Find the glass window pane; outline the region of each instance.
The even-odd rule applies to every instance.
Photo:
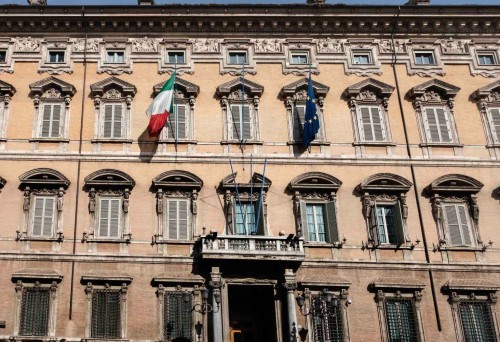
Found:
[[[185,62],[185,55],[183,51],[171,51],[173,52],[168,52],[168,63],[171,64],[184,64]]]
[[[433,52],[416,52],[415,55],[415,63],[419,65],[431,65],[435,64]]]
[[[388,333],[390,342],[419,342],[418,334],[417,323],[415,316],[412,299],[400,299],[390,298],[385,301],[386,317]]]
[[[492,317],[490,304],[485,300],[470,299],[472,300],[463,300],[460,302],[459,309],[464,338],[466,342],[496,342],[493,317]]]
[[[0,63],[2,63],[6,62],[6,51],[4,50],[0,50]]]
[[[238,203],[238,201],[235,205],[235,233],[239,235],[257,235],[257,225],[256,220],[257,210],[257,203],[251,202],[244,202]]]
[[[370,64],[370,55],[368,54],[355,54],[353,58],[354,62],[354,64]]]
[[[495,63],[495,59],[493,54],[484,54],[482,55],[478,55],[478,60],[480,65],[494,65]]]
[[[230,52],[229,55],[229,64],[246,64],[247,62],[247,56],[246,52]]]
[[[107,53],[107,57],[106,59],[107,63],[124,63],[124,52],[118,51],[108,51]]]
[[[50,52],[49,53],[49,62],[52,63],[64,63],[64,52],[62,51],[52,51]]]
[[[291,59],[291,63],[294,64],[307,64],[308,62],[308,55],[306,54],[292,54]]]

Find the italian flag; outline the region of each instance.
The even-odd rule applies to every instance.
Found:
[[[146,112],[147,115],[150,120],[148,127],[148,133],[150,137],[158,137],[161,131],[166,124],[169,114],[173,112],[173,92],[176,75],[175,71],[162,88],[160,92],[155,98],[148,108]]]

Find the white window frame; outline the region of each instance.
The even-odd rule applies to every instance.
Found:
[[[500,144],[500,121],[495,126],[495,124],[491,111],[496,109],[499,113],[499,120],[500,120],[500,105],[497,106],[494,106],[488,107],[486,111],[489,128],[493,144]]]
[[[494,66],[498,65],[498,56],[496,52],[494,51],[477,51],[476,49],[477,58],[477,62],[479,66]],[[490,56],[492,59],[493,64],[482,63],[481,61],[481,57],[485,57],[486,56]]]
[[[259,224],[257,220],[258,208],[259,201],[245,200],[235,200],[234,205],[234,235],[251,235],[249,222],[248,223],[247,218],[250,214],[247,209],[249,206],[253,207],[255,217],[254,222],[257,234],[257,236],[260,229]],[[237,230],[238,224],[238,219],[240,219],[243,215],[243,227],[245,231],[245,234],[238,234]],[[246,210],[240,214],[236,209],[241,206]],[[261,212],[260,214],[262,219],[263,211],[261,207]]]
[[[8,50],[6,49],[0,49],[0,54],[1,56],[2,52],[4,57],[2,61],[0,58],[0,64],[7,64],[7,58]]]
[[[184,50],[173,50],[167,49],[166,52],[166,64],[170,64],[168,65],[174,64],[178,64],[183,65],[187,64],[186,55],[186,51]],[[183,61],[182,62],[178,62],[176,57],[174,62],[170,62],[170,55],[171,53],[176,54],[175,57],[178,54],[182,54]]]
[[[308,51],[292,51],[294,50],[290,51],[290,65],[306,65],[310,64],[310,56]],[[294,57],[295,59],[297,57],[305,57],[305,63],[298,62],[294,61]]]
[[[373,65],[374,63],[373,57],[371,51],[361,51],[353,50],[352,53],[352,64],[355,65]],[[368,61],[367,63],[361,63],[356,61],[357,56],[358,57],[367,57]]]
[[[357,113],[359,132],[360,142],[376,143],[379,142],[387,142],[389,141],[387,132],[387,128],[385,110],[379,105],[367,105],[361,104],[357,106]],[[365,132],[365,125],[363,121],[362,108],[368,108],[370,117],[370,126],[372,135],[374,139],[372,140],[367,140]],[[377,140],[376,137],[374,125],[373,120],[373,115],[372,108],[377,108],[380,121],[381,130],[382,136],[382,140]]]
[[[455,137],[455,133],[453,129],[452,130],[453,125],[448,107],[443,105],[435,106],[424,105],[422,108],[422,119],[424,126],[426,139],[428,143],[435,144],[433,143],[441,144],[439,143],[446,144],[452,144],[456,141]],[[427,112],[428,109],[433,109],[434,117],[435,117],[439,135],[439,141],[433,141],[430,131],[430,127],[429,120]],[[437,109],[441,109],[443,110],[446,122],[446,125],[450,139],[449,141],[443,141],[442,133],[439,122],[437,116]]]
[[[454,247],[476,247],[474,232],[474,227],[471,220],[469,212],[469,207],[467,203],[452,203],[446,202],[442,204],[443,210],[443,218],[445,227],[445,231],[447,240],[447,245]],[[446,213],[446,207],[454,207],[457,220],[459,228],[460,235],[462,243],[457,245],[458,244],[452,244],[451,238],[450,225]],[[466,218],[466,224],[468,229],[470,244],[466,244],[464,234],[462,227],[463,223],[458,210],[458,207],[462,207],[464,210]]]
[[[65,50],[48,50],[47,53],[47,59],[46,63],[51,64],[62,64],[66,63],[66,58],[67,58]],[[57,58],[58,60],[56,61],[51,61],[51,58],[52,54],[55,54],[55,56],[59,56],[59,54],[62,54],[62,60],[60,60]]]
[[[311,207],[312,205],[313,211],[314,224],[315,234],[315,240],[310,240],[309,237],[310,234],[308,226],[308,232],[307,241],[312,242],[325,243],[329,243],[329,230],[327,217],[326,212],[326,203],[306,201],[305,203],[306,207],[306,224],[309,226],[307,211],[307,207]],[[323,219],[324,231],[324,235],[325,241],[321,241],[319,238],[317,218],[316,207],[321,206],[323,213],[322,212]]]
[[[105,52],[105,64],[117,64],[119,65],[126,64],[125,55],[125,50],[121,50],[107,49]],[[122,61],[116,61],[118,55],[119,57],[121,53],[122,59]]]
[[[233,65],[231,66],[238,65],[243,65],[241,64],[248,65],[249,63],[249,56],[248,51],[244,50],[230,50],[229,52],[228,50],[227,63],[229,65]],[[239,60],[240,56],[238,55],[243,54],[244,54],[245,62],[243,63],[232,63],[231,59],[233,55],[234,56]]]
[[[123,201],[122,197],[116,196],[100,196],[98,199],[98,205],[96,219],[96,237],[100,239],[122,239],[123,233]],[[118,223],[117,236],[111,236],[111,206],[109,206],[108,213],[108,225],[107,230],[108,234],[105,236],[101,236],[101,208],[103,200],[111,201],[118,200]]]
[[[165,201],[165,211],[166,215],[164,215],[165,235],[166,240],[187,241],[191,240],[192,233],[191,232],[191,222],[192,218],[191,211],[191,200],[186,197],[181,198],[179,197],[168,197]],[[180,237],[181,233],[179,227],[179,211],[180,213],[179,205],[177,205],[176,222],[176,237],[170,236],[170,224],[169,209],[170,203],[174,201],[178,203],[182,201],[186,203],[186,233],[185,231],[186,238],[181,239]]]
[[[438,64],[437,61],[436,56],[433,50],[413,50],[414,64],[417,66],[435,66]],[[430,55],[432,59],[432,63],[419,63],[418,57],[417,55],[419,54],[423,54]]]
[[[108,139],[113,140],[117,140],[126,139],[126,135],[125,132],[127,131],[125,126],[126,124],[127,107],[123,101],[107,101],[102,103],[100,113],[99,134],[99,138],[107,140]],[[121,131],[120,136],[114,136],[114,125],[116,121],[114,117],[116,108],[116,106],[122,106],[121,119]],[[105,135],[105,126],[106,122],[105,119],[105,115],[106,107],[112,105],[112,112],[111,117],[112,115],[111,128],[111,136],[107,137]]]

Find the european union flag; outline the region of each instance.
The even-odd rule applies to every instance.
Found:
[[[307,95],[307,99],[305,111],[304,127],[303,140],[303,144],[305,147],[309,147],[314,139],[315,140],[317,134],[319,130],[319,121],[316,108],[315,101],[314,103],[315,98],[312,80],[310,71],[309,75]]]

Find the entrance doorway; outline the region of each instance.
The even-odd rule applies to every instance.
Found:
[[[273,285],[228,285],[229,318],[231,342],[277,342],[277,334],[275,304]]]

